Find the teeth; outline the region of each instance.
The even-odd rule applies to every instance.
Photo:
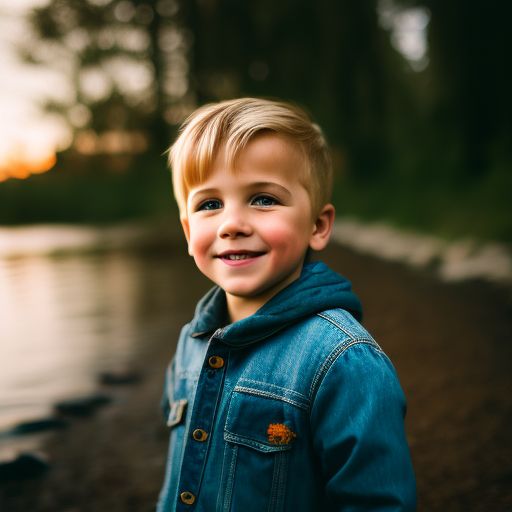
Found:
[[[230,254],[226,256],[227,259],[232,260],[238,260],[247,259],[251,256],[247,254]]]

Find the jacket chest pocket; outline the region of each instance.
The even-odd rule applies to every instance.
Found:
[[[235,388],[230,401],[224,430],[225,450],[224,454],[222,494],[218,509],[224,511],[270,511],[274,512],[283,510],[286,494],[286,483],[290,459],[302,436],[300,431],[301,417],[304,413],[302,409],[272,394],[266,394],[259,390],[246,389],[239,391]]]

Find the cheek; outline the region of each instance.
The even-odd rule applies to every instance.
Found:
[[[190,228],[189,249],[194,257],[195,258],[201,258],[207,252],[211,245],[215,237],[210,232],[211,230],[206,229],[206,226],[202,225],[200,230],[194,223],[190,223]]]
[[[268,244],[281,253],[293,255],[298,252],[301,252],[307,248],[309,239],[308,235],[310,227],[309,223],[300,219],[292,219],[282,222],[269,222],[265,229],[265,239]]]

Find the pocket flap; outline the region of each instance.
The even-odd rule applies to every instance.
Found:
[[[290,403],[274,398],[263,397],[244,392],[234,391],[232,394],[227,416],[224,433],[224,437],[226,441],[247,446],[263,452],[272,452],[290,450],[298,437],[297,427],[300,423],[298,418],[302,411]]]
[[[170,403],[170,409],[167,422],[167,426],[172,427],[180,424],[184,417],[188,401],[185,399],[180,399]]]

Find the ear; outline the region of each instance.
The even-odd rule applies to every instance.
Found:
[[[189,222],[187,217],[180,217],[180,220],[188,246],[188,252],[190,256],[194,256],[193,255],[190,248],[190,231]]]
[[[326,247],[329,241],[333,226],[335,215],[335,207],[331,204],[326,204],[319,213],[315,221],[312,234],[310,239],[309,246],[312,250],[319,251]]]

